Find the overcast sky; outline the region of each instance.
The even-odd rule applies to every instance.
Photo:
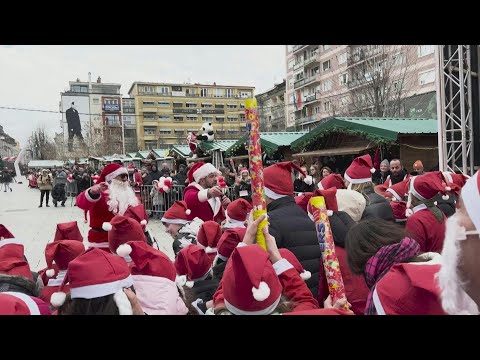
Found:
[[[255,94],[260,93],[273,87],[274,81],[279,82],[285,77],[285,45],[250,46],[230,45],[222,46],[176,45],[132,46],[0,46],[0,106],[59,111],[60,92],[67,90],[69,81],[77,80],[88,81],[88,72],[92,72],[92,82],[100,75],[103,82],[122,84],[121,91],[124,97],[128,97],[127,93],[133,81],[163,82],[182,83],[188,80],[193,83],[229,85],[250,85],[256,87]],[[61,114],[7,110],[0,108],[0,124],[8,134],[20,141],[22,147],[31,133],[38,126],[44,126],[50,135],[60,131]]]

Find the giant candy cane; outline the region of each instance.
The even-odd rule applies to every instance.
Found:
[[[247,124],[248,138],[249,169],[251,178],[252,198],[252,202],[254,214],[254,219],[258,219],[261,215],[266,214],[266,204],[264,192],[263,166],[262,161],[262,155],[259,131],[259,124],[256,98],[245,100],[245,111]],[[256,236],[256,243],[258,244],[266,250],[266,244],[262,229],[268,224],[266,219],[258,225]]]

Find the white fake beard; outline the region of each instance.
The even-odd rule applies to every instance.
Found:
[[[463,288],[464,283],[460,278],[458,267],[461,253],[460,242],[466,238],[464,228],[459,226],[457,213],[446,220],[446,231],[442,253],[441,262],[441,268],[437,275],[441,292],[441,300],[443,309],[450,315],[477,315],[479,311],[478,307]]]
[[[107,204],[109,207],[109,211],[111,211],[116,215],[123,215],[129,206],[137,206],[139,202],[133,190],[130,186],[128,182],[118,181],[120,180],[113,179],[111,183],[108,187],[107,193],[109,197]]]

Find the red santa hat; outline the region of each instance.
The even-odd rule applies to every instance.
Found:
[[[128,266],[124,259],[120,257],[106,252],[98,248],[90,248],[69,263],[67,272],[62,284],[58,292],[52,294],[50,302],[53,306],[58,307],[62,305],[65,301],[66,295],[63,291],[65,285],[69,283],[71,299],[94,299],[114,294],[114,300],[119,310],[120,315],[132,315],[132,310],[131,305],[123,289],[133,286],[133,280]]]
[[[134,278],[138,275],[158,277],[162,277],[175,282],[176,276],[176,270],[172,262],[167,255],[143,242],[134,241],[130,241],[122,245],[119,248],[124,254],[130,256],[132,260],[130,267],[130,272]]]
[[[295,269],[299,274],[302,279],[306,281],[307,280],[311,278],[311,272],[305,270],[295,255],[289,250],[285,248],[280,248],[282,249],[278,249],[280,254],[282,258],[286,259]]]
[[[133,172],[135,170],[135,166],[132,164],[130,164],[127,168],[127,169],[129,172]]]
[[[455,192],[459,193],[470,177],[466,175],[462,174],[458,174],[449,172],[443,172],[443,176],[445,181]]]
[[[14,238],[13,234],[2,224],[0,224],[0,240],[5,239],[7,239]]]
[[[324,197],[325,203],[327,210],[327,215],[332,216],[334,212],[338,211],[338,206],[336,197],[337,189],[335,188],[329,188],[331,189],[323,190],[318,189],[313,193],[307,193],[306,197],[308,197],[307,212],[313,220],[313,215],[314,211],[310,204],[311,197],[322,196]]]
[[[188,173],[188,179],[190,184],[194,182],[194,181],[198,183],[199,180],[206,177],[212,173],[218,173],[218,170],[210,163],[198,162],[192,166]]]
[[[382,184],[378,184],[380,185],[376,185],[374,188],[375,193],[379,194],[380,196],[392,199],[393,196],[391,192],[387,192],[388,187]]]
[[[472,221],[475,226],[477,231],[480,231],[480,178],[478,170],[466,183],[461,192],[464,205],[467,212]]]
[[[78,227],[77,221],[73,221],[71,222],[61,223],[57,224],[56,231],[54,239],[54,241],[61,240],[75,240],[83,242],[83,238]]]
[[[33,281],[33,278],[28,262],[25,261],[24,252],[24,246],[22,241],[14,238],[9,238],[11,239],[0,240],[0,274],[4,274],[14,276],[22,276],[27,278]]]
[[[128,174],[128,172],[126,168],[119,164],[113,163],[106,165],[102,171],[98,180],[98,182],[109,182],[113,180],[116,177],[122,174]]]
[[[445,194],[452,189],[448,186],[444,186],[443,181],[443,175],[439,170],[434,172],[430,172],[422,175],[416,176],[411,178],[410,183],[410,193],[420,200],[425,201],[433,198],[439,193],[443,194],[442,198],[445,200],[448,200],[449,196]]]
[[[197,243],[200,247],[204,248],[206,253],[208,254],[217,252],[217,245],[220,238],[222,234],[222,231],[220,226],[217,222],[213,221],[205,221],[200,227],[196,239]]]
[[[49,310],[48,305],[42,300],[32,296],[29,296],[23,293],[17,292],[2,292],[0,295],[0,315],[49,315],[51,314]]]
[[[253,208],[251,204],[243,198],[238,199],[233,201],[227,206],[226,211],[226,216],[227,222],[238,226],[239,227],[245,227],[244,223],[246,220],[249,213]]]
[[[387,187],[386,192],[390,193],[393,197],[392,198],[393,201],[404,201],[405,197],[408,193],[409,185],[411,177],[398,183],[391,185],[388,189]]]
[[[214,265],[218,262],[217,258],[222,260],[226,262],[238,244],[238,243],[242,242],[246,232],[246,228],[234,228],[232,229],[227,229],[221,236],[217,246],[217,253],[216,257],[214,261]]]
[[[345,172],[344,177],[351,184],[359,184],[373,181],[372,180],[372,174],[376,171],[373,165],[371,157],[369,154],[365,154],[365,155],[355,158],[351,164]]]
[[[136,206],[129,206],[126,211],[125,210],[124,216],[135,220],[142,225],[142,227],[145,233],[146,227],[148,223],[148,215],[143,204],[140,204]]]
[[[146,242],[146,238],[142,227],[136,220],[120,215],[115,215],[110,222],[104,222],[102,225],[102,229],[108,232],[108,239],[110,251],[117,254],[121,256],[126,256],[117,252],[117,248],[121,245],[129,241],[139,241]]]
[[[319,189],[328,189],[334,187],[338,189],[343,189],[344,187],[344,181],[341,175],[339,174],[332,173],[323,178],[317,185]]]
[[[53,266],[54,261],[57,269],[58,270],[67,270],[69,262],[74,259],[85,251],[85,247],[83,243],[76,240],[58,240],[47,244],[45,251],[45,256],[47,265],[47,269],[45,273],[47,277],[52,277],[55,275],[56,271]]]
[[[189,222],[188,217],[191,213],[190,208],[189,210],[185,201],[175,201],[173,205],[165,212],[161,220],[163,222],[171,224],[186,224]]]
[[[212,263],[210,258],[202,247],[192,244],[180,250],[175,260],[174,264],[178,275],[177,283],[180,285],[184,285],[188,287],[192,287],[194,282],[203,280],[210,274]]]
[[[293,196],[294,187],[293,186],[293,178],[292,173],[294,169],[298,171],[305,176],[307,176],[300,167],[293,163],[289,161],[290,162],[283,162],[272,165],[264,169],[264,185],[265,195],[270,198],[274,200],[287,196]]]
[[[406,213],[407,207],[407,203],[404,201],[393,201],[389,203],[392,209],[393,215],[396,222],[404,222],[407,220]]]
[[[276,307],[280,301],[282,290],[282,286],[273,266],[269,259],[269,254],[257,244],[245,246],[237,246],[233,252],[230,259],[227,263],[222,280],[225,305],[228,310],[234,314],[239,315],[263,315],[270,314]]]
[[[435,279],[436,274],[440,268],[440,264],[405,263],[407,264],[397,264],[383,277],[376,284],[373,296],[373,301],[378,314],[381,315],[445,315],[440,302],[440,290]]]
[[[294,199],[296,203],[301,209],[307,213],[307,209],[308,203],[313,194],[312,192],[307,192],[300,195],[294,197]]]
[[[240,172],[241,175],[246,172],[247,173],[249,173],[249,170],[245,167],[243,167]]]

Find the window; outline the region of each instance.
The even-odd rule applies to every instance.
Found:
[[[392,84],[394,91],[399,92],[402,90],[402,81],[400,80],[396,80],[398,81],[394,81]]]
[[[211,103],[202,103],[201,106],[203,108],[212,108],[213,106],[213,104]]]
[[[322,68],[324,72],[329,70],[331,66],[330,64],[330,60],[328,60],[324,62],[323,61]]]
[[[323,49],[324,51],[329,50],[331,46],[329,45],[323,45]]]
[[[175,103],[174,101],[173,106],[173,108],[181,108],[183,107],[183,103]]]
[[[169,115],[161,114],[163,115],[159,115],[159,121],[170,121],[170,117]]]
[[[392,64],[395,65],[401,65],[405,63],[406,62],[406,58],[404,53],[398,53],[392,56]]]
[[[211,116],[202,116],[202,121],[205,122],[211,122],[213,121],[213,117]]]
[[[155,113],[145,113],[143,114],[144,116],[144,120],[155,120]]]
[[[294,59],[290,59],[288,62],[287,67],[288,65],[288,71],[291,71],[293,69],[294,63]]]
[[[221,121],[222,123],[225,119],[224,116],[216,116],[216,121]]]
[[[418,57],[421,57],[434,53],[434,45],[419,45],[418,48]]]
[[[240,114],[240,121],[245,122],[243,121],[247,121],[246,120],[245,114]]]
[[[99,105],[97,104],[99,104],[99,99],[97,98],[93,98],[93,104]]]
[[[200,94],[201,97],[207,97],[208,95],[208,89],[206,88],[202,88]]]
[[[189,96],[196,96],[196,89],[194,88],[190,89],[186,89],[186,95]]]
[[[198,116],[196,115],[187,115],[187,121],[196,121],[198,120]]]
[[[170,107],[170,103],[168,102],[163,101],[159,101],[158,104],[160,107]]]
[[[339,65],[344,64],[347,60],[347,52],[345,52],[339,55],[338,56],[338,63]]]
[[[175,129],[174,131],[176,136],[177,135],[184,134],[184,129]]]
[[[240,97],[244,98],[248,98],[251,97],[251,92],[249,91],[241,91],[239,92],[240,96]]]
[[[184,121],[184,117],[182,116],[174,115],[174,121],[179,122]]]
[[[418,76],[419,80],[419,85],[423,85],[435,82],[435,69],[432,69],[421,73],[420,72]]]
[[[315,76],[318,72],[319,74],[319,67],[315,67],[311,69],[310,70],[310,77],[311,77]]]
[[[144,142],[145,144],[145,149],[149,149],[156,148],[157,146],[157,141],[146,141]]]
[[[240,109],[244,109],[245,107],[244,103],[240,103]]]
[[[230,109],[236,109],[237,107],[237,105],[235,104],[227,104],[227,108]]]
[[[228,129],[228,132],[231,133],[236,133],[240,131],[237,129]]]
[[[219,88],[215,88],[215,97],[223,97],[225,96],[225,92],[224,89]]]
[[[233,89],[226,89],[226,97],[228,98],[232,98],[234,96],[233,93]]]
[[[215,103],[215,108],[222,109],[224,108],[224,104],[222,103],[217,103],[216,105]]]
[[[157,93],[162,94],[167,94],[169,92],[169,88],[167,87],[161,86],[163,87],[158,86],[157,89]]]
[[[197,104],[195,103],[188,103],[187,101],[186,106],[186,108],[193,108],[197,107]]]
[[[339,83],[342,85],[346,85],[348,81],[348,73],[344,73],[339,76]]]
[[[294,80],[293,77],[290,77],[288,81],[288,87],[291,88],[293,87]]]
[[[238,121],[238,117],[236,116],[229,116],[227,117],[228,121],[232,122],[237,121]]]
[[[149,93],[153,94],[154,92],[154,88],[151,86],[145,86],[144,85],[143,90],[145,93]]]
[[[324,104],[324,111],[326,112],[330,111],[332,106],[331,101],[325,101]]]
[[[348,101],[348,96],[345,96],[341,97],[339,101],[342,106],[347,105],[349,100]]]
[[[144,127],[144,135],[155,135],[156,133],[156,128],[154,127]]]
[[[155,102],[153,101],[143,101],[143,106],[155,106]]]
[[[330,91],[332,88],[332,80],[330,79],[326,80],[325,80],[322,85],[322,90],[325,91]]]
[[[171,134],[171,129],[160,129],[159,132],[160,135],[164,135]]]
[[[124,131],[125,137],[133,138],[136,137],[136,130],[134,129],[125,129]]]

